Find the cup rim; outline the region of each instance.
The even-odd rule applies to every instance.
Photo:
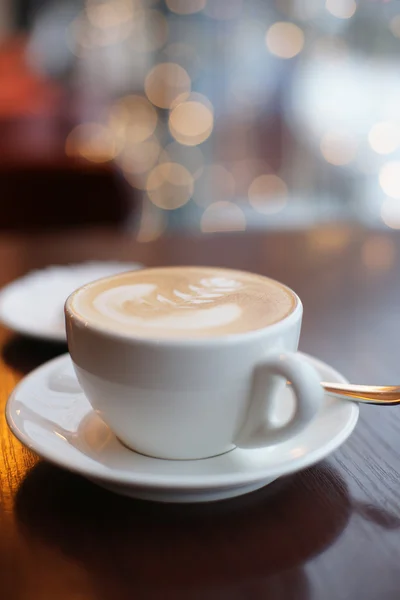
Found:
[[[303,312],[303,305],[298,295],[288,286],[277,280],[267,276],[241,269],[236,269],[203,265],[173,265],[161,266],[147,267],[139,271],[167,268],[171,267],[216,269],[220,268],[226,271],[234,271],[240,273],[253,274],[278,284],[294,296],[295,305],[290,313],[278,321],[258,329],[206,338],[147,338],[143,336],[113,330],[104,326],[90,322],[71,308],[74,297],[86,289],[102,281],[113,279],[120,274],[115,274],[100,278],[83,285],[72,292],[67,298],[64,305],[65,320],[78,323],[85,329],[117,341],[122,341],[128,345],[139,344],[149,346],[197,347],[228,346],[246,342],[255,341],[268,333],[273,333],[283,327],[289,326],[300,318]],[[124,276],[130,272],[123,272]],[[137,274],[138,271],[131,271]]]

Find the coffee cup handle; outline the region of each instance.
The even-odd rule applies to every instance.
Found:
[[[276,444],[287,440],[297,434],[312,421],[323,401],[324,391],[320,383],[320,378],[315,369],[300,355],[296,353],[285,353],[271,356],[255,367],[249,410],[245,423],[234,442],[240,448],[258,448]],[[291,382],[295,394],[295,406],[293,415],[288,422],[280,426],[274,425],[271,416],[273,409],[274,384],[271,380],[271,375],[282,377]]]

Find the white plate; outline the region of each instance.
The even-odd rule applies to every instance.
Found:
[[[16,280],[2,289],[0,293],[0,320],[9,328],[24,335],[59,342],[65,342],[66,338],[63,309],[66,298],[77,288],[91,281],[117,273],[142,268],[141,264],[135,263],[91,261],[79,264],[73,264],[65,266],[53,266],[32,272],[27,275]]]
[[[236,449],[218,457],[194,461],[174,461],[154,459],[135,453],[122,445],[108,427],[94,412],[80,388],[74,373],[70,357],[66,354],[47,363],[29,374],[16,388],[8,400],[6,415],[9,426],[19,440],[42,457],[60,466],[78,473],[115,492],[138,498],[167,502],[194,502],[216,500],[237,496],[260,488],[281,476],[301,470],[321,460],[340,446],[352,432],[358,420],[359,410],[357,404],[342,401],[326,396],[323,406],[314,421],[301,433],[288,442],[258,450]],[[344,377],[323,362],[306,356],[319,372],[323,381],[345,382]],[[290,389],[285,389],[279,403],[283,411],[290,410],[292,397]]]

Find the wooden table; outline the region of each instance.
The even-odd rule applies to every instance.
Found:
[[[1,416],[0,509],[0,594],[4,600],[65,600],[183,599],[364,600],[398,600],[400,594],[400,408],[362,407],[360,421],[351,439],[327,461],[243,498],[207,505],[160,505],[122,498],[105,491],[79,477],[40,461],[13,438]],[[52,236],[4,237],[0,240],[0,286],[35,267],[84,259],[134,259],[149,264],[210,264],[248,269],[277,278],[294,288],[304,300],[305,312],[301,349],[329,362],[355,382],[400,384],[400,239],[397,233],[375,233],[337,227],[300,233],[227,235],[196,238],[168,238],[140,246],[130,238],[99,231]],[[2,412],[9,392],[25,373],[66,348],[20,338],[0,329],[1,354],[0,371]]]

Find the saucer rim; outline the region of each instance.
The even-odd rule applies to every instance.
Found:
[[[65,345],[67,341],[65,332],[60,331],[44,330],[39,327],[35,329],[35,326],[29,327],[20,324],[17,318],[10,317],[9,312],[5,310],[4,305],[8,301],[10,296],[20,293],[20,289],[30,285],[28,279],[37,276],[44,275],[48,269],[55,268],[67,271],[72,269],[93,263],[101,263],[105,264],[112,263],[120,263],[132,267],[132,270],[138,270],[144,268],[144,264],[136,261],[100,260],[89,260],[80,262],[74,262],[66,264],[59,264],[55,263],[41,268],[33,269],[4,285],[0,290],[0,323],[13,332],[32,339],[48,341]]]
[[[359,406],[354,402],[331,398],[335,402],[344,402],[348,405],[349,413],[346,423],[338,433],[326,443],[313,451],[308,451],[305,455],[295,458],[284,465],[273,466],[248,473],[244,470],[235,473],[215,474],[202,474],[194,477],[170,475],[158,475],[143,473],[122,473],[117,470],[100,472],[95,468],[85,465],[71,464],[70,458],[54,457],[51,452],[37,446],[30,436],[20,429],[13,420],[12,408],[21,387],[37,377],[42,371],[48,370],[71,359],[69,353],[65,353],[46,362],[27,374],[16,386],[8,398],[5,409],[6,421],[13,435],[25,446],[41,458],[55,465],[88,478],[134,487],[163,490],[167,487],[171,490],[197,489],[202,490],[210,488],[223,490],[235,486],[244,486],[253,482],[266,480],[292,474],[311,466],[326,457],[342,445],[352,433],[358,421],[359,415]],[[297,352],[317,369],[328,367],[337,382],[347,383],[347,379],[342,374],[325,362],[305,353]],[[254,450],[233,449],[232,453],[237,450],[250,453]],[[200,460],[211,461],[218,457],[211,457]],[[148,457],[149,459],[159,461],[163,459]],[[197,460],[183,462],[199,462]],[[96,466],[96,460],[92,459]]]

